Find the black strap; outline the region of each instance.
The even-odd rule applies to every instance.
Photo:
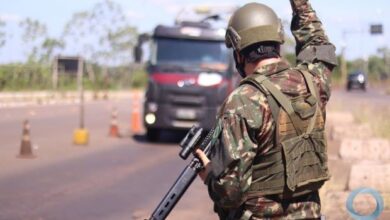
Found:
[[[315,122],[317,119],[317,115],[319,111],[319,99],[320,97],[318,89],[315,89],[313,80],[313,76],[307,71],[298,69],[298,71],[302,73],[309,89],[310,94],[314,96],[316,98],[317,102],[317,103],[315,107],[316,109],[315,113],[311,119],[305,133],[309,135],[312,131],[314,127]]]
[[[260,90],[266,97],[271,110],[272,116],[275,122],[275,126],[274,145],[277,146],[279,142],[279,132],[278,134],[279,125],[278,120],[279,116],[280,108],[275,99],[268,91],[259,84],[256,80],[251,78],[247,78],[241,82],[241,85],[247,83],[245,84],[249,84]]]

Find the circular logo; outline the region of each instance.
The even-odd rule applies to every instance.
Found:
[[[353,219],[358,220],[373,220],[377,219],[383,210],[384,206],[384,202],[379,192],[375,190],[370,188],[363,187],[355,190],[350,193],[347,199],[346,206],[348,212]],[[375,198],[376,202],[376,207],[374,211],[371,214],[367,215],[362,215],[356,212],[356,211],[353,207],[353,202],[355,198],[355,197],[360,194],[369,194]]]

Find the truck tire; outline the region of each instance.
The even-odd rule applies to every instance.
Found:
[[[352,86],[350,82],[348,82],[347,85],[346,90],[349,91],[350,91]]]
[[[365,91],[366,91],[366,84],[362,84],[361,87],[362,90]]]
[[[147,140],[151,142],[155,142],[158,141],[158,140],[160,136],[160,130],[158,129],[148,128],[146,132],[146,136]]]

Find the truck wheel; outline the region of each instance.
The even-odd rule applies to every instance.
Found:
[[[350,91],[352,86],[350,85],[352,84],[348,83],[346,88],[348,92],[349,91]]]
[[[151,142],[156,142],[159,138],[160,134],[160,130],[156,129],[149,128],[148,130],[147,128],[146,136],[147,140]]]

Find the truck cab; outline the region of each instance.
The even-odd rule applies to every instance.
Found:
[[[147,65],[148,83],[145,95],[143,120],[146,131],[146,136],[149,141],[157,141],[162,130],[187,130],[194,125],[198,125],[206,130],[211,129],[215,122],[217,113],[221,104],[227,96],[234,88],[238,80],[233,76],[234,69],[232,54],[226,47],[224,43],[225,29],[214,29],[209,22],[181,22],[173,26],[166,26],[160,25],[155,28],[150,40],[150,59]]]

